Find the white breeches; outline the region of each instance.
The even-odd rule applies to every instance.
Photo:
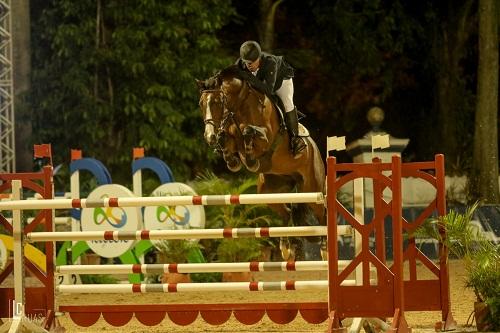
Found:
[[[284,106],[285,112],[288,112],[293,111],[294,107],[293,97],[294,91],[293,80],[291,79],[284,79],[281,86],[276,92],[277,96],[280,98]]]

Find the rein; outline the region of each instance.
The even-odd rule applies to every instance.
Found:
[[[269,148],[261,157],[266,157],[270,158],[274,153],[280,144],[282,143],[285,132],[285,129],[280,122],[279,128],[274,139]],[[248,97],[252,91],[252,89],[247,81],[243,81],[246,89],[242,89],[238,95],[238,99],[239,103],[237,103],[238,109]],[[227,110],[227,114],[224,118],[223,121],[230,117],[233,123],[238,129],[239,134],[243,137],[243,134],[241,130],[236,121],[234,112],[230,111],[224,104],[224,113],[225,115]],[[272,105],[272,101],[264,94],[264,100],[267,98]],[[243,90],[245,90],[246,94],[244,98],[242,98]],[[263,109],[265,106],[264,102],[261,102]],[[279,110],[274,110],[274,112],[279,112]]]
[[[221,93],[224,95],[223,106],[224,111],[220,129],[222,131],[226,128],[228,119],[235,125],[241,138],[243,138],[243,133],[236,119],[236,114],[233,110],[238,110],[246,99],[247,99],[250,93],[250,90],[248,86],[246,86],[246,89],[241,89],[238,95],[238,100],[236,105],[230,109],[226,102],[225,104],[224,102],[228,100],[224,92]],[[245,90],[246,94],[243,98],[243,90]]]
[[[202,90],[201,94],[219,93],[221,98],[221,105],[223,112],[221,121],[215,135],[220,136],[224,135],[226,129],[233,123],[237,129],[239,136],[243,139],[244,135],[236,119],[236,112],[232,110],[239,110],[242,104],[247,100],[253,89],[246,81],[243,80],[245,87],[241,89],[237,96],[237,100],[234,106],[229,106],[227,96],[221,88],[215,89],[210,89]],[[280,123],[280,127],[268,151],[261,157],[267,156],[271,157],[283,140],[285,130]],[[215,127],[215,123],[212,117],[203,120],[205,124],[209,124]],[[202,102],[200,97],[200,107]],[[265,107],[263,102],[261,106]],[[280,111],[274,110],[275,113]],[[224,147],[219,147],[217,148],[221,149]]]

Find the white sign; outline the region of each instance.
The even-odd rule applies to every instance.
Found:
[[[380,149],[382,149],[390,147],[390,144],[389,135],[385,134],[387,135],[375,135],[371,137],[372,143],[372,149],[382,148]]]
[[[327,137],[327,151],[329,152],[333,150],[341,151],[346,149],[346,143],[345,136],[337,137],[338,136],[334,136],[332,137]]]
[[[149,206],[144,208],[144,222],[146,230],[167,230],[178,229],[201,228],[205,228],[205,212],[203,206],[193,205],[180,205],[176,206]],[[186,184],[173,182],[161,185],[152,192],[151,196],[163,196],[196,195],[196,192]],[[160,240],[153,240],[152,243],[156,246],[163,241]]]
[[[81,225],[82,231],[136,231],[142,229],[142,219],[140,207],[105,207],[101,208],[86,208],[82,209],[81,220]],[[118,257],[132,248],[135,244],[135,240],[96,240],[92,241],[86,241],[90,248],[97,254],[103,257],[110,258]],[[103,198],[128,197],[136,197],[131,191],[122,185],[112,184],[107,184],[98,187],[89,194],[87,198],[88,201],[95,200],[97,201]]]

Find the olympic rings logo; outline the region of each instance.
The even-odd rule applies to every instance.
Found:
[[[124,209],[119,207],[110,207],[100,208],[94,208],[93,220],[96,225],[100,225],[106,222],[111,226],[115,228],[122,228],[127,222],[127,215]]]
[[[190,211],[184,206],[159,206],[156,210],[156,218],[159,223],[165,223],[170,220],[176,225],[181,226],[188,225],[190,218]],[[180,207],[180,213],[178,212],[179,210]]]

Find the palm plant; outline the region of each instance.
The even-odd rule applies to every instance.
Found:
[[[270,226],[281,225],[281,221],[273,212],[268,205],[260,204],[262,205],[237,205],[207,206],[205,210],[206,216],[206,224],[207,228],[240,228]],[[216,259],[219,261],[247,261],[256,259],[260,255],[263,244],[268,244],[270,240],[249,238],[236,240],[230,239],[225,239],[213,241],[209,243],[203,242],[209,259]],[[218,194],[235,194],[256,193],[256,177],[250,177],[243,179],[238,179],[232,182],[218,177],[213,172],[207,171],[196,178],[195,182],[191,184],[197,193],[205,195]]]
[[[179,239],[174,239],[172,240],[163,240],[155,244],[159,251],[163,256],[162,260],[166,263],[184,263],[188,262],[188,258],[192,251],[196,251],[200,248],[197,242],[191,240]]]
[[[477,201],[472,206],[468,207],[463,214],[452,210],[447,214],[438,218],[429,220],[417,231],[417,235],[432,237],[440,242],[449,249],[450,253],[463,261],[466,269],[467,275],[466,286],[473,289],[477,299],[478,303],[485,303],[487,314],[483,316],[484,323],[480,319],[481,315],[476,311],[476,321],[479,331],[486,330],[495,331],[500,329],[500,247],[487,239],[472,223],[473,215],[479,204]]]

